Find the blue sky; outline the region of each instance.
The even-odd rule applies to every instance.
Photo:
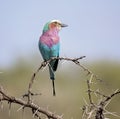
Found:
[[[69,27],[62,29],[60,33],[61,43],[61,50],[60,52],[61,56],[72,57],[78,57],[86,54],[88,60],[90,59],[92,60],[102,58],[120,59],[120,0],[65,0],[25,0],[0,0],[0,58],[0,66],[5,66],[9,65],[15,61],[20,57],[26,58],[33,55],[39,55],[38,44],[38,39],[42,32],[43,27],[46,22],[54,19],[58,19],[65,23],[69,25]]]

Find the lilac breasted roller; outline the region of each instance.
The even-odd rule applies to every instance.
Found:
[[[53,57],[59,57],[59,53],[60,45],[59,38],[58,34],[62,27],[67,27],[67,25],[62,23],[58,20],[53,20],[48,22],[47,22],[44,27],[43,30],[43,32],[41,36],[40,35],[39,44],[39,49],[44,60],[45,61],[46,61]],[[58,59],[54,59],[56,60],[52,60],[49,64],[48,66],[49,66],[50,79],[52,80],[53,90],[53,96],[55,96],[55,87],[54,82],[55,78],[54,73],[57,69],[58,63]]]

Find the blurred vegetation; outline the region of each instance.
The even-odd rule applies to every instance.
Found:
[[[58,69],[56,73],[56,80],[55,82],[56,86],[56,90],[57,96],[55,97],[52,96],[52,84],[49,78],[48,67],[43,70],[39,72],[33,85],[33,92],[39,93],[43,93],[42,94],[41,96],[34,97],[34,102],[47,109],[47,107],[50,111],[55,112],[60,115],[64,114],[64,119],[80,119],[82,114],[82,110],[81,109],[84,104],[83,98],[85,98],[88,102],[88,97],[86,92],[87,88],[86,83],[86,79],[89,78],[86,74],[81,68],[74,64],[70,62],[62,61],[64,62],[60,62]],[[33,72],[39,67],[40,63],[40,61],[35,60],[37,61],[30,59],[32,60],[21,60],[16,63],[11,67],[3,69],[0,69],[4,73],[0,74],[0,83],[9,94],[15,96],[19,98],[24,94],[27,92],[28,84],[29,82]],[[114,61],[106,61],[108,60],[97,61],[86,63],[82,59],[82,64],[84,65],[96,74],[100,76],[99,77],[103,79],[103,81],[96,84],[93,84],[93,89],[101,89],[99,90],[106,94],[110,94],[120,87],[120,64]],[[20,106],[12,104],[11,114],[9,116],[9,111],[7,103],[3,103],[3,109],[0,108],[0,119],[22,119],[22,111],[17,112],[18,107]],[[107,109],[112,112],[116,112],[120,115],[120,96],[116,96],[111,102]],[[33,119],[32,115],[31,110],[25,109],[24,115],[23,119]],[[119,118],[115,117],[111,116],[112,119],[117,119]]]

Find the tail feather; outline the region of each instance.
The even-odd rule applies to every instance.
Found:
[[[55,60],[51,62],[50,62],[49,66],[50,78],[52,80],[53,92],[53,96],[57,95],[56,94],[55,90],[55,86],[54,82],[55,78],[54,72],[57,70],[58,62],[60,60],[56,59],[58,60]]]
[[[51,66],[49,66],[50,78],[52,80],[53,92],[53,96],[57,95],[56,94],[55,89],[54,79],[55,80],[54,72]]]
[[[53,96],[56,96],[55,87],[54,80],[52,80],[53,90]]]
[[[53,69],[50,64],[49,67],[50,79],[52,80],[56,79],[55,78]]]
[[[56,59],[54,62],[53,69],[55,72],[57,70],[58,62],[60,60]]]

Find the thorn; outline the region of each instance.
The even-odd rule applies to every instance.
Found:
[[[115,114],[115,112],[110,112],[106,110],[104,111],[108,112],[106,113],[112,115],[116,117],[120,118],[120,115]]]
[[[11,102],[9,102],[9,116],[10,118],[11,110]]]
[[[22,109],[22,119],[24,118],[24,106]]]
[[[120,91],[120,89],[116,89],[114,93],[118,93],[116,92]]]
[[[104,108],[106,108],[110,103],[112,99],[110,99],[106,104]]]
[[[40,108],[39,106],[38,108],[33,115],[33,119],[34,118]]]
[[[91,74],[90,80],[89,82],[91,85],[92,81],[94,74]]]
[[[3,103],[4,102],[0,101],[1,105],[0,103],[1,107],[2,111],[3,109]]]
[[[88,107],[88,104],[84,97],[83,96],[83,100]]]
[[[94,94],[97,98],[99,95],[98,93],[100,92],[98,88],[95,92],[94,90]]]
[[[21,110],[22,108],[23,110],[25,106],[21,106],[17,111],[17,112]]]

